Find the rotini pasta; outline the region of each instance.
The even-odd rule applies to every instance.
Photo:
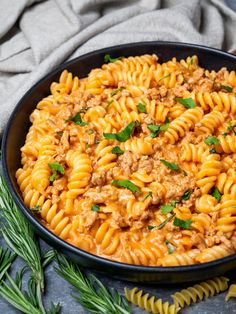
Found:
[[[93,254],[128,264],[170,267],[203,263],[235,253],[236,249],[235,231],[236,221],[236,172],[235,168],[236,154],[236,85],[235,72],[222,69],[217,72],[204,69],[200,66],[197,55],[179,61],[175,58],[161,63],[157,55],[147,55],[113,58],[99,68],[93,69],[85,78],[79,78],[66,70],[62,72],[58,82],[52,82],[49,95],[40,101],[30,116],[31,125],[21,151],[21,166],[15,174],[24,202],[39,218],[46,227],[69,243]],[[177,307],[135,291],[127,293],[140,306],[154,312],[176,313],[183,302],[188,304],[201,296],[192,296],[192,289],[185,301],[180,301]],[[212,293],[210,287],[207,291],[202,294]],[[219,283],[214,281],[214,290]],[[228,88],[220,88],[228,84]]]

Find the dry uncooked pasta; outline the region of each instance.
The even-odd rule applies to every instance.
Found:
[[[39,102],[29,118],[32,123],[21,151],[22,157],[22,167],[16,171],[16,175],[24,202],[37,216],[47,228],[67,242],[93,254],[121,262],[139,265],[163,266],[184,265],[208,262],[235,253],[236,247],[236,171],[235,167],[236,153],[236,75],[225,68],[215,71],[206,70],[199,65],[197,55],[179,61],[175,58],[164,63],[160,63],[156,54],[114,59],[89,73],[87,77],[79,78],[64,70],[58,81],[51,84],[50,95]]]

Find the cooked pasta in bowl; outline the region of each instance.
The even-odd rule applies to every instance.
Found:
[[[171,44],[136,44],[136,51],[127,46],[97,51],[98,64],[90,64],[87,71],[79,69],[75,60],[64,65],[47,78],[47,88],[37,87],[41,92],[34,98],[32,93],[29,100],[34,102],[27,111],[31,123],[24,127],[24,135],[19,143],[12,143],[17,147],[18,161],[9,172],[9,153],[5,153],[5,171],[14,183],[13,195],[44,234],[58,241],[77,254],[85,254],[86,258],[94,258],[100,263],[110,260],[109,265],[135,270],[141,269],[152,270],[168,270],[166,274],[171,278],[171,269],[177,271],[187,265],[200,269],[205,265],[216,265],[212,269],[218,267],[218,260],[229,256],[227,266],[231,269],[236,247],[236,98],[236,75],[233,69],[235,58],[225,53],[190,45],[188,51],[183,44],[176,44],[176,55]],[[213,58],[208,68],[204,53],[219,59],[224,56],[219,65]],[[11,119],[2,144],[8,142],[12,123]],[[202,271],[202,276],[208,277],[209,273]],[[147,48],[138,50],[139,45]],[[164,54],[169,46],[169,53]]]

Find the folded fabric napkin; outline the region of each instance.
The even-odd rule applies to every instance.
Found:
[[[54,67],[66,60],[96,49],[124,43],[144,41],[163,40],[187,42],[206,45],[231,51],[236,48],[236,13],[228,7],[223,0],[122,0],[50,0],[46,1],[38,0],[1,0],[0,5],[0,91],[1,101],[0,130],[1,132],[14,107],[25,92],[39,79],[47,73]]]

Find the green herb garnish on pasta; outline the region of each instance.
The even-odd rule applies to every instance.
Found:
[[[129,139],[133,132],[135,127],[135,122],[132,121],[132,122],[127,125],[123,130],[117,133],[103,133],[103,136],[107,139],[112,139],[116,140],[120,142],[124,142]]]
[[[196,107],[196,105],[195,101],[191,98],[181,98],[177,97],[174,99],[188,109],[191,109]]]
[[[58,173],[62,174],[63,175],[65,174],[65,170],[63,166],[59,163],[55,162],[54,163],[50,163],[48,164],[52,171],[52,174],[49,179],[51,181],[49,182],[54,182]]]
[[[135,184],[128,180],[113,180],[112,183],[112,185],[120,187],[123,187],[128,189],[134,193],[139,193],[141,192],[139,187],[135,185]]]

